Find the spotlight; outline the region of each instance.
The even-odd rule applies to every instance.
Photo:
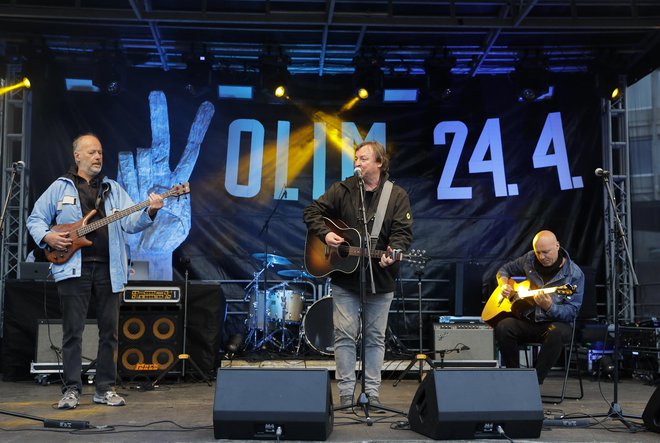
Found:
[[[448,52],[441,57],[434,56],[426,60],[424,65],[426,88],[429,94],[433,97],[440,100],[446,100],[452,93],[452,75],[451,70],[456,64],[456,59],[450,56]]]
[[[190,95],[196,97],[209,92],[212,81],[212,57],[204,54],[200,55],[189,55],[186,59],[186,64],[187,68],[184,74],[184,82],[183,87],[185,92]]]
[[[363,100],[376,96],[380,93],[383,87],[383,73],[381,69],[382,59],[376,55],[368,56],[362,55],[354,58],[353,63],[354,67],[353,84],[353,88],[356,96]]]
[[[542,59],[529,57],[523,59],[516,64],[513,76],[513,80],[517,90],[517,96],[520,101],[529,102],[538,101],[542,96],[546,98],[546,94],[549,89],[549,75],[546,62]]]
[[[23,80],[18,83],[14,85],[9,86],[0,88],[0,95],[4,94],[10,91],[18,89],[24,87],[28,89],[31,87],[31,83],[27,77],[24,77]]]
[[[290,62],[290,58],[279,49],[277,54],[270,54],[262,55],[260,62],[261,87],[268,93],[273,95],[278,98],[287,98],[287,92],[290,76],[288,69]]]
[[[97,65],[95,73],[92,80],[94,85],[98,87],[102,91],[109,95],[118,95],[122,90],[125,77],[125,73],[122,67],[123,62],[116,57],[107,55],[101,57]]]

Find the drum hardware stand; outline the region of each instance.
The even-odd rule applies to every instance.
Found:
[[[360,173],[358,179],[360,194],[360,208],[359,219],[361,226],[362,235],[360,247],[359,261],[360,277],[360,312],[361,330],[362,338],[360,348],[361,367],[360,376],[360,382],[361,390],[357,402],[350,405],[335,407],[334,411],[354,408],[355,406],[359,406],[364,412],[367,425],[372,426],[373,422],[369,414],[369,408],[387,411],[398,414],[407,415],[402,411],[381,405],[370,405],[369,399],[365,391],[366,387],[365,357],[366,345],[366,320],[365,316],[366,296],[366,266],[369,270],[371,279],[371,288],[372,294],[376,293],[375,285],[373,275],[373,264],[370,258],[371,245],[371,241],[367,226],[368,220],[366,216],[364,182]]]
[[[419,353],[413,356],[409,364],[392,385],[396,387],[399,383],[417,363],[419,363],[418,376],[418,381],[421,382],[423,378],[424,368],[425,361],[433,370],[434,366],[433,360],[424,353],[423,342],[423,330],[422,307],[422,282],[424,262],[421,264],[416,265],[416,269],[415,274],[417,278],[418,300],[418,325]]]
[[[187,319],[189,271],[188,266],[190,262],[190,259],[182,256],[181,261],[186,267],[185,271],[184,294],[184,300],[183,304],[184,310],[182,348],[182,353],[178,355],[174,361],[157,377],[151,385],[152,388],[157,386],[160,382],[171,370],[175,368],[178,363],[181,363],[181,378],[185,378],[186,370],[186,361],[189,361],[191,366],[202,379],[206,382],[208,386],[212,385],[210,380],[199,367],[191,356],[186,353],[187,343]]]

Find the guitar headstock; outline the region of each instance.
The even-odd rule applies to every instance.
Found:
[[[190,193],[190,189],[189,182],[186,182],[181,184],[173,186],[168,192],[168,197],[173,196],[177,197],[183,195]]]
[[[426,250],[420,250],[412,249],[402,255],[404,260],[411,263],[417,267],[423,268],[430,259],[426,254]]]

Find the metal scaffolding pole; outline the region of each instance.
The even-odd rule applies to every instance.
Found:
[[[633,321],[635,317],[634,306],[634,292],[632,263],[629,259],[626,245],[632,245],[631,225],[630,172],[628,130],[628,118],[626,104],[626,92],[624,86],[620,97],[615,100],[605,99],[601,101],[603,137],[603,169],[608,172],[614,199],[614,209],[612,206],[606,189],[603,190],[604,214],[607,302],[607,316],[609,321],[614,321],[615,318],[625,322]],[[621,223],[621,230],[617,225],[617,212]],[[623,80],[620,85],[626,85]]]
[[[31,126],[31,93],[29,89],[19,88],[0,95],[0,148],[2,169],[1,198],[2,204],[7,203],[4,225],[1,238],[0,269],[0,335],[2,334],[4,318],[4,305],[5,283],[6,279],[17,278],[18,263],[26,258],[27,238],[26,221],[28,213],[27,199],[28,195],[28,170],[25,166],[17,167],[17,162],[24,161],[23,165],[29,164],[29,153]],[[21,80],[20,76],[21,66],[17,64],[7,64],[5,72],[5,80],[0,79],[0,84],[12,85],[17,83]]]

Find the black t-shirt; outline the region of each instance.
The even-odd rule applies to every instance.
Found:
[[[102,188],[102,179],[98,175],[92,179],[89,183],[83,178],[75,174],[71,174],[79,195],[82,212],[84,217],[95,208],[97,212],[93,217],[87,221],[88,224],[106,216],[101,192]],[[92,246],[81,248],[83,262],[88,262],[92,261],[105,262],[109,262],[109,238],[107,225],[104,226],[85,235],[87,239],[93,242]]]

